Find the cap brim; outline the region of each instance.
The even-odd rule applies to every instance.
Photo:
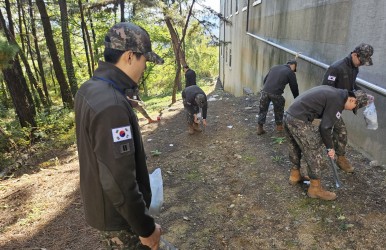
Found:
[[[366,66],[370,66],[373,65],[373,62],[371,57],[367,58],[366,58],[364,62],[365,67]]]
[[[148,52],[144,54],[145,57],[147,61],[157,64],[163,64],[164,62],[164,60],[158,55],[152,51],[150,52]]]

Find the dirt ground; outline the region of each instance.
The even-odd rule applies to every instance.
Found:
[[[186,131],[182,103],[178,102],[162,112],[161,121],[155,124],[145,124],[141,118],[143,138],[148,155],[148,164],[150,172],[159,166],[162,170],[164,189],[164,203],[160,215],[155,219],[164,229],[164,238],[180,249],[386,249],[386,224],[385,167],[370,167],[370,160],[349,146],[348,157],[356,169],[355,175],[338,172],[343,185],[339,190],[335,188],[331,170],[327,163],[323,170],[322,182],[326,189],[337,192],[337,200],[331,202],[308,198],[306,194],[306,184],[292,186],[288,184],[289,165],[284,134],[275,132],[272,111],[268,118],[267,133],[261,136],[256,135],[257,96],[235,97],[213,86],[213,91],[209,94],[208,125],[204,132],[189,136]],[[98,231],[85,224],[79,190],[78,165],[75,145],[64,151],[49,153],[51,163],[39,168],[39,160],[31,156],[30,164],[10,178],[0,182],[0,249],[102,249]]]

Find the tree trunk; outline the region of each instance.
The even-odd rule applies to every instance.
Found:
[[[28,29],[29,25],[27,24],[26,17],[26,13],[23,7],[20,8],[21,12],[21,14],[22,16],[18,18],[21,19],[26,31],[25,32],[25,39],[21,39],[22,47],[26,46],[23,44],[26,43],[27,48],[25,52],[24,53],[28,59],[29,55],[32,63],[32,66],[34,70],[34,76],[37,81],[39,81],[39,77],[38,70],[36,66],[34,55],[34,53],[31,46],[31,38],[30,40],[31,35],[29,30]]]
[[[2,70],[6,84],[9,90],[15,110],[19,120],[21,127],[36,127],[36,123],[34,117],[36,113],[32,100],[28,99],[32,99],[31,94],[28,89],[27,84],[23,76],[21,67],[19,61],[16,59],[11,61],[13,67],[7,68]]]
[[[24,15],[22,15],[22,5],[20,4],[20,0],[17,0],[16,3],[17,3],[18,15],[19,19],[18,17],[19,25],[18,23],[20,37],[22,49],[22,50],[25,54],[26,52],[24,45],[24,35],[27,39],[28,37],[28,35],[23,33],[23,27],[22,23],[24,19]],[[8,14],[8,11],[7,12]]]
[[[184,28],[182,33],[182,37],[180,40],[175,30],[171,21],[171,18],[164,13],[166,25],[167,25],[172,40],[173,50],[175,54],[177,68],[176,69],[176,73],[173,87],[172,100],[172,104],[176,102],[176,96],[177,90],[181,90],[182,89],[181,84],[181,64],[186,64],[185,53],[182,48],[181,45],[184,41],[185,36],[186,32],[189,22],[190,16],[192,15],[192,11],[195,0],[193,0],[192,4],[190,8]]]
[[[47,106],[47,103],[43,94],[42,90],[39,85],[31,69],[27,56],[28,56],[27,51],[30,51],[30,44],[27,27],[25,20],[24,10],[22,6],[18,6],[18,10],[19,28],[22,32],[23,28],[23,22],[25,29],[25,35],[20,32],[21,48],[18,44],[19,50],[19,55],[24,65],[29,81],[35,102],[35,107],[40,108],[41,102],[45,106]],[[17,44],[15,37],[11,35],[10,38],[11,43]],[[36,91],[40,97],[37,99]],[[27,45],[27,49],[25,48],[24,43]],[[31,57],[32,64],[34,61],[32,57]],[[12,19],[12,15],[7,18]],[[7,12],[11,12],[9,9]],[[7,4],[7,8],[9,7]]]
[[[31,93],[28,88],[26,81],[23,75],[23,72],[18,59],[16,57],[10,61],[11,67],[6,68],[2,70],[4,78],[6,84],[11,96],[13,104],[21,126],[24,127],[32,126],[35,127],[36,123],[34,117],[36,115],[36,111],[33,102]],[[13,35],[12,31],[7,29],[6,23],[1,11],[0,9],[0,29],[3,30],[6,37],[9,42]],[[8,22],[9,27],[13,28],[13,23],[11,18]],[[10,4],[8,0],[6,2],[6,6]],[[11,17],[10,12],[8,17]]]
[[[176,32],[175,31],[173,25],[172,25],[170,17],[165,17],[165,21],[169,31],[170,35],[171,35],[172,45],[176,60],[176,73],[173,86],[172,99],[172,104],[176,102],[176,96],[177,90],[180,88],[177,86],[181,86],[181,63],[179,49],[178,51],[179,45],[179,39]]]
[[[61,17],[61,24],[63,41],[64,55],[66,67],[67,75],[69,82],[71,90],[72,96],[75,97],[75,95],[78,89],[77,82],[75,75],[75,72],[73,64],[71,50],[70,35],[68,27],[68,22],[67,7],[66,0],[59,0],[60,9]]]
[[[82,0],[78,0],[79,10],[80,8],[81,21],[82,35],[85,48],[87,61],[88,65],[89,73],[90,78],[91,78],[94,71],[93,55],[92,48],[91,44],[90,39],[84,17],[83,8],[81,1]],[[90,50],[90,54],[89,52]]]
[[[0,94],[1,94],[0,98],[0,102],[2,106],[2,108],[7,109],[9,109],[11,106],[11,100],[9,96],[8,95],[7,88],[5,84],[3,79],[1,79],[0,82]]]
[[[56,47],[53,37],[50,21],[47,13],[45,5],[44,0],[36,0],[37,5],[41,16],[45,37],[47,46],[49,50],[53,64],[55,74],[59,84],[62,98],[63,105],[72,109],[74,106],[73,98],[65,77],[63,70],[61,66]]]
[[[92,16],[89,8],[87,8],[87,13],[88,19],[90,23],[90,26],[92,34],[93,42],[93,46],[95,49],[95,55],[99,55],[98,46],[96,46],[96,36],[94,28]],[[95,58],[93,63],[96,65],[97,63],[96,59]],[[86,3],[88,3],[88,0],[86,0]]]
[[[40,51],[37,37],[36,32],[36,27],[35,25],[32,1],[28,0],[29,10],[30,19],[31,25],[32,36],[34,41],[35,53],[36,53],[39,71],[38,72],[42,83],[45,96],[48,104],[50,104],[50,100],[49,95],[47,84],[43,66],[42,59]]]
[[[125,22],[124,9],[125,5],[125,1],[123,0],[119,0],[121,15],[121,22]]]

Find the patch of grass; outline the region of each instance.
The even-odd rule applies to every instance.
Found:
[[[161,153],[158,149],[156,150],[151,151],[151,155],[154,156],[158,156],[162,154],[162,151]]]
[[[145,105],[145,109],[148,111],[149,115],[158,115],[160,111],[166,109],[170,106],[172,99],[172,93],[168,93],[166,94],[155,96],[141,96],[141,99],[144,101]],[[207,94],[208,94],[213,91],[214,87],[213,81],[209,83],[205,82],[204,84],[199,84],[200,88]],[[178,101],[182,99],[181,95],[181,91],[176,93],[176,100]]]
[[[35,222],[36,221],[40,220],[40,219],[43,215],[43,211],[45,210],[35,207],[34,207],[30,209],[28,214],[27,214],[25,218],[19,220],[18,223],[21,226],[27,226]]]
[[[285,243],[288,248],[292,248],[300,246],[299,245],[299,241],[294,239],[290,240],[286,240]]]
[[[159,113],[159,112],[167,108],[171,103],[171,95],[161,95],[163,96],[147,97],[141,97],[145,104],[145,108],[149,114],[150,115],[160,114]]]
[[[201,178],[201,176],[199,172],[197,171],[190,171],[190,172],[186,174],[186,179],[190,181],[199,181]]]
[[[40,163],[39,166],[41,168],[47,168],[53,166],[59,166],[60,164],[60,159],[59,161],[58,157],[54,157],[56,158],[53,158],[47,161]]]
[[[349,223],[343,223],[341,224],[340,224],[339,228],[344,231],[348,231],[349,229],[354,227],[354,225]]]
[[[302,217],[305,216],[305,211],[310,211],[308,210],[314,206],[315,206],[316,200],[314,199],[308,198],[304,198],[306,199],[297,199],[296,202],[294,202],[288,205],[288,211],[293,217],[297,219]]]
[[[281,163],[283,161],[283,157],[278,155],[276,156],[271,156],[272,161],[275,163]]]
[[[281,145],[282,144],[286,141],[286,138],[284,137],[270,137],[273,139],[273,143]]]
[[[257,161],[257,158],[255,156],[245,155],[246,156],[242,156],[242,160],[243,158],[245,162],[249,163],[253,163]]]

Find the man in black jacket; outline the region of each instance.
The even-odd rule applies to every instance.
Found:
[[[296,73],[297,64],[296,60],[290,60],[284,65],[277,65],[271,68],[267,75],[265,76],[263,89],[261,91],[259,108],[257,134],[261,135],[265,133],[263,126],[266,120],[266,116],[268,112],[270,102],[272,101],[274,109],[276,128],[277,131],[283,131],[283,127],[282,123],[285,103],[285,99],[282,95],[285,87],[288,83],[295,99],[299,94],[298,86],[295,71]]]
[[[369,66],[373,65],[371,56],[373,55],[374,50],[371,45],[362,43],[355,48],[348,56],[332,64],[327,70],[323,78],[322,85],[328,85],[333,87],[350,91],[360,90],[360,87],[356,83],[356,78],[358,74],[360,66]],[[344,171],[350,173],[355,170],[345,156],[347,141],[347,130],[343,119],[341,119],[334,125],[333,136],[337,157],[337,165]]]
[[[203,90],[196,85],[193,85],[186,88],[182,91],[182,95],[184,108],[186,114],[186,118],[188,126],[188,133],[193,135],[194,131],[200,132],[202,131],[199,125],[199,119],[198,114],[202,115],[201,116],[203,125],[206,126],[207,124],[206,120],[207,116],[207,107],[208,107],[206,94]]]
[[[152,51],[150,37],[144,29],[131,23],[117,23],[110,29],[105,37],[105,49],[104,54],[105,62],[100,61],[98,67],[95,71],[93,77],[81,86],[75,97],[75,113],[77,142],[80,170],[80,187],[85,213],[85,217],[88,224],[101,231],[104,236],[109,249],[158,249],[161,232],[160,227],[149,214],[149,208],[151,200],[151,190],[144,149],[137,118],[127,97],[131,98],[146,67],[146,62],[162,64],[163,60]]]
[[[292,164],[289,181],[292,185],[301,181],[300,164],[302,154],[307,164],[307,171],[310,178],[310,186],[307,192],[308,196],[312,198],[317,198],[325,200],[332,200],[336,199],[336,194],[325,190],[321,187],[320,176],[320,168],[322,160],[325,156],[323,152],[320,148],[323,143],[329,157],[334,158],[335,153],[333,141],[331,132],[334,126],[341,118],[343,109],[356,111],[357,109],[367,105],[368,98],[365,92],[361,90],[354,92],[349,92],[346,90],[334,88],[330,86],[318,86],[308,90],[296,98],[292,104],[285,113],[284,118],[284,126],[289,142],[289,158]],[[318,127],[312,124],[314,119],[321,119],[320,126]]]
[[[185,79],[186,81],[185,88],[193,85],[196,85],[196,74],[194,70],[190,69],[188,65],[184,65],[183,67],[185,74]]]

